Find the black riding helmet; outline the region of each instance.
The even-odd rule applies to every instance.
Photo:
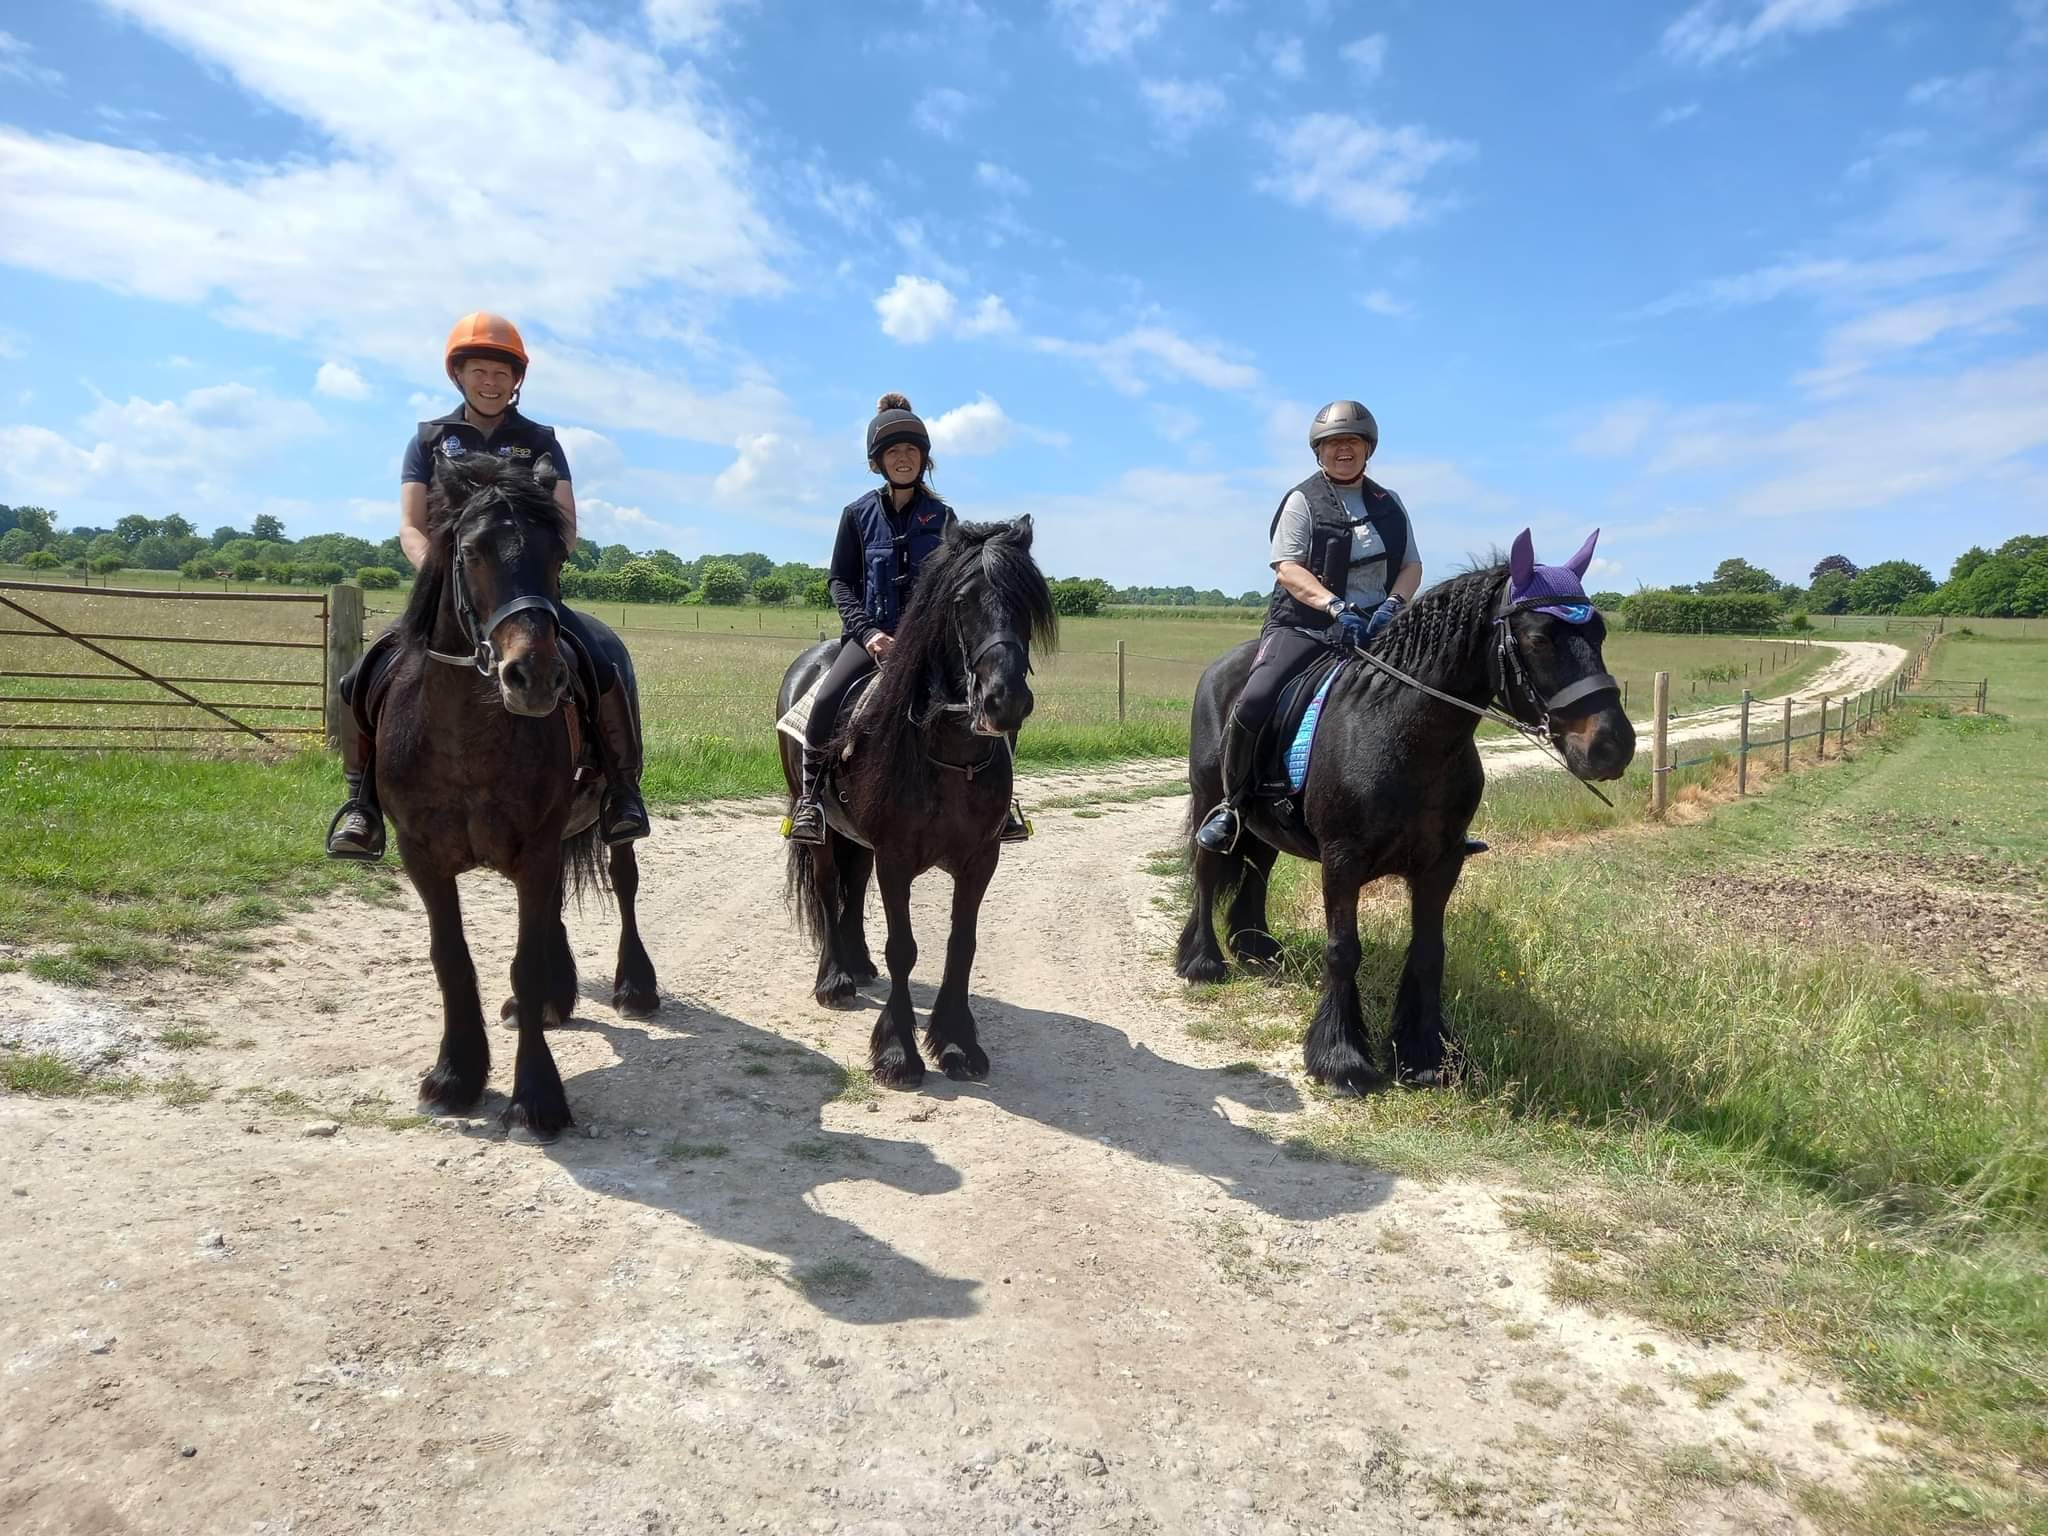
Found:
[[[867,457],[871,471],[881,473],[880,457],[888,447],[901,442],[912,442],[918,444],[928,464],[931,453],[930,437],[924,423],[912,410],[907,397],[894,392],[882,395],[877,405],[877,413],[869,424],[866,436]]]
[[[1378,442],[1377,424],[1371,412],[1357,400],[1337,400],[1328,404],[1317,413],[1309,431],[1308,440],[1312,451],[1323,441],[1333,437],[1349,435],[1363,438],[1369,455],[1376,447]]]

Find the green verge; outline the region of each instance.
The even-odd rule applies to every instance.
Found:
[[[1550,1286],[1561,1299],[1642,1316],[1690,1337],[1757,1341],[1791,1349],[1838,1375],[1860,1401],[1917,1429],[1903,1466],[1849,1497],[1809,1491],[1811,1510],[1830,1529],[1865,1533],[2048,1529],[2048,1020],[2039,994],[1937,980],[1938,969],[1709,902],[1699,881],[1794,874],[1827,882],[1830,858],[1846,849],[1882,880],[1886,856],[1968,893],[1976,875],[2032,904],[2048,889],[2048,817],[2036,786],[2048,735],[2048,643],[1965,636],[1943,642],[1936,675],[1991,677],[1992,717],[1907,710],[1851,743],[1850,759],[1778,780],[1744,802],[1699,802],[1704,819],[1657,829],[1644,823],[1643,795],[1631,785],[1611,813],[1564,780],[1530,776],[1491,786],[1480,824],[1506,846],[1470,866],[1448,918],[1445,1013],[1466,1049],[1468,1074],[1453,1092],[1330,1102],[1289,1145],[1296,1155],[1372,1164],[1423,1178],[1482,1174],[1520,1185],[1512,1219],[1558,1251]],[[1293,1050],[1312,1007],[1322,945],[1316,870],[1285,859],[1273,878],[1272,915],[1283,950],[1280,987],[1245,979],[1212,988],[1199,1032],[1258,1050]],[[1388,1015],[1407,937],[1406,900],[1377,890],[1363,904],[1360,985],[1369,1019]]]

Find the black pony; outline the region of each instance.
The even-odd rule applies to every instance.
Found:
[[[1441,1011],[1444,912],[1465,860],[1465,834],[1482,795],[1484,776],[1474,738],[1480,709],[1496,698],[1520,721],[1540,729],[1579,779],[1618,779],[1634,756],[1635,738],[1601,654],[1605,626],[1589,604],[1510,598],[1551,575],[1574,590],[1592,553],[1591,539],[1565,568],[1536,567],[1525,531],[1509,563],[1460,575],[1423,594],[1379,637],[1372,654],[1463,708],[1355,658],[1330,686],[1296,818],[1255,797],[1243,807],[1244,834],[1229,854],[1213,854],[1192,841],[1194,904],[1179,939],[1176,971],[1192,983],[1222,980],[1228,968],[1212,922],[1217,897],[1234,890],[1227,918],[1228,941],[1241,964],[1268,966],[1280,955],[1266,919],[1266,883],[1279,851],[1321,863],[1327,933],[1322,994],[1304,1048],[1310,1076],[1356,1093],[1382,1081],[1369,1059],[1356,978],[1360,955],[1357,908],[1362,885],[1385,875],[1401,875],[1411,890],[1411,936],[1394,1006],[1392,1040],[1396,1073],[1410,1085],[1439,1081],[1448,1052]],[[1210,666],[1199,683],[1192,718],[1190,828],[1222,795],[1218,749],[1229,705],[1249,672],[1257,642],[1249,640]]]
[[[871,1063],[878,1082],[913,1087],[925,1076],[915,1037],[909,978],[917,956],[908,902],[913,878],[936,865],[954,876],[954,894],[944,976],[925,1028],[926,1048],[950,1078],[981,1078],[989,1068],[967,1000],[980,903],[998,864],[1000,831],[1012,798],[1012,740],[1034,706],[1028,678],[1032,642],[1048,648],[1056,642],[1056,618],[1049,587],[1030,555],[1032,528],[1029,516],[1012,523],[954,524],[922,570],[886,661],[861,707],[848,706],[828,751],[827,842],[789,844],[787,886],[801,928],[821,949],[814,994],[820,1004],[842,1004],[876,975],[865,937],[863,906],[870,874],[877,876],[886,914],[890,993],[871,1036]],[[837,650],[834,642],[807,649],[788,669],[777,699],[778,718],[817,681]],[[799,771],[798,747],[784,735],[779,742],[793,806]]]
[[[382,696],[376,712],[376,788],[431,926],[431,955],[444,1002],[444,1027],[439,1059],[420,1085],[420,1104],[433,1111],[464,1113],[481,1099],[491,1067],[475,972],[464,936],[456,876],[481,865],[498,871],[517,887],[519,933],[504,1016],[517,1018],[518,1046],[506,1123],[547,1139],[573,1123],[560,1077],[541,1030],[570,1016],[577,998],[577,971],[561,915],[569,883],[603,882],[595,824],[598,785],[574,783],[573,734],[564,705],[570,674],[558,637],[559,572],[567,551],[566,526],[552,495],[557,473],[546,457],[530,472],[488,454],[438,462],[429,501],[431,548],[398,626],[401,648],[374,687]],[[622,915],[613,1005],[629,1015],[651,1013],[658,1005],[655,973],[637,932],[634,904],[639,877],[632,844],[612,846],[608,879]],[[627,660],[620,672],[637,717],[637,685]]]

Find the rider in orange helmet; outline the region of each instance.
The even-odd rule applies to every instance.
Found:
[[[530,420],[516,408],[529,361],[519,330],[506,318],[480,310],[458,319],[444,346],[444,370],[462,394],[462,404],[442,417],[419,423],[406,448],[401,473],[399,542],[407,558],[417,569],[429,553],[428,496],[435,459],[487,452],[532,467],[547,456],[559,475],[553,494],[563,513],[570,548],[576,540],[576,508],[569,463],[553,428]],[[647,837],[650,827],[638,785],[643,752],[626,686],[630,663],[612,637],[589,628],[575,611],[558,602],[563,628],[571,633],[593,664],[597,681],[596,733],[606,772],[607,792],[600,814],[600,831],[609,844]],[[375,792],[371,742],[363,740],[350,711],[343,711],[341,743],[348,798],[330,829],[326,852],[337,859],[376,860],[385,852],[385,831]],[[341,684],[344,697],[352,698],[359,678],[373,678],[395,636],[386,630]]]

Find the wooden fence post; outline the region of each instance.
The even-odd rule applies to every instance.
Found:
[[[1819,760],[1825,761],[1825,748],[1828,725],[1828,713],[1831,696],[1823,695],[1820,702],[1819,723],[1819,734],[1817,740],[1817,756]]]
[[[1120,638],[1117,642],[1117,719],[1120,724],[1124,723],[1126,718],[1126,642]]]
[[[1738,796],[1747,795],[1748,768],[1747,763],[1750,746],[1750,721],[1752,702],[1752,691],[1746,688],[1742,692],[1738,762]]]
[[[1668,746],[1669,691],[1670,675],[1668,670],[1655,673],[1653,689],[1653,813],[1660,818],[1664,815],[1668,804],[1669,751]]]
[[[1977,712],[1981,715],[1987,712],[1988,696],[1988,676],[1980,681],[1977,702]]]
[[[343,725],[343,713],[348,707],[341,699],[339,684],[342,677],[359,659],[363,651],[364,591],[360,586],[344,584],[330,587],[327,594],[326,615],[324,696],[326,729],[329,740],[338,742]]]
[[[1793,700],[1789,695],[1781,701],[1781,772],[1789,774],[1791,766],[1791,755],[1793,728]]]

